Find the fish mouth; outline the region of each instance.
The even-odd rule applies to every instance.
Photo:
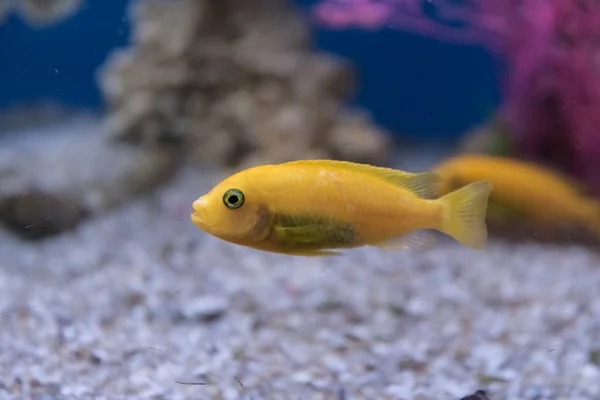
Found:
[[[192,207],[192,212],[190,216],[193,223],[200,227],[204,227],[210,224],[206,223],[212,218],[206,218],[210,216],[210,212],[207,208],[207,204],[205,196],[200,197],[200,198],[193,202]]]
[[[201,216],[196,210],[192,210],[192,212],[190,216],[193,223],[197,224],[196,225],[204,223],[203,222],[203,220]]]

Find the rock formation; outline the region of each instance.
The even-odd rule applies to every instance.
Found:
[[[344,110],[343,101],[351,94],[354,77],[348,65],[333,56],[315,53],[311,47],[308,25],[287,0],[171,0],[139,0],[132,4],[131,15],[133,26],[131,47],[113,53],[100,73],[99,78],[109,109],[107,124],[110,135],[119,140],[156,146],[178,145],[177,149],[185,148],[187,156],[193,161],[228,166],[238,166],[305,158],[336,158],[386,165],[391,140],[382,130],[374,126],[366,114]]]
[[[67,18],[78,11],[84,0],[0,0],[0,25],[9,13],[13,11],[17,12],[22,19],[29,25],[35,27],[42,27],[51,25]]]
[[[86,218],[123,205],[135,197],[150,193],[167,180],[177,171],[178,163],[173,154],[161,148],[151,150],[108,141],[102,133],[100,121],[95,118],[74,118],[67,124],[63,122],[47,126],[43,130],[25,129],[0,136],[0,224],[26,239],[40,239],[71,230]]]

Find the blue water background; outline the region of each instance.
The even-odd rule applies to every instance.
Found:
[[[354,63],[360,80],[356,94],[348,103],[368,109],[376,121],[395,134],[417,139],[450,140],[489,117],[500,100],[497,82],[497,61],[482,49],[444,43],[391,29],[373,32],[356,30],[336,31],[315,28],[314,35],[315,44],[319,49],[338,54]],[[51,27],[38,30],[30,28],[14,13],[0,27],[0,108],[41,99],[51,99],[68,106],[103,111],[104,104],[96,79],[97,69],[113,49],[127,45],[130,29],[126,11],[129,1],[87,0],[86,5],[73,17]],[[315,0],[296,0],[302,7]]]

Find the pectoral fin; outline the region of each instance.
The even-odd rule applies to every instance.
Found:
[[[251,229],[251,235],[255,241],[259,241],[263,240],[268,237],[273,220],[273,216],[267,207],[264,206],[259,208],[254,216]]]
[[[277,214],[274,219],[272,226],[270,240],[290,252],[301,252],[337,248],[349,247],[355,244],[357,240],[357,232],[352,224],[321,217]]]

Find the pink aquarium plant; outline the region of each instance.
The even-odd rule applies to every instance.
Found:
[[[600,0],[348,0],[320,0],[311,10],[317,22],[334,29],[354,28],[367,29],[393,28],[407,31],[445,41],[484,46],[507,61],[510,68],[502,83],[505,97],[499,114],[508,124],[512,137],[514,155],[552,165],[582,180],[596,195],[600,196]]]

